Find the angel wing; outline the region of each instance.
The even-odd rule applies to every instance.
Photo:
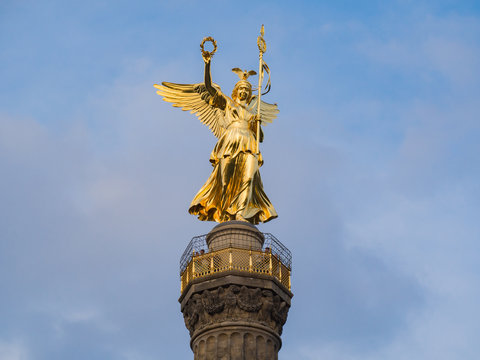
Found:
[[[157,94],[163,96],[163,100],[171,103],[175,107],[179,107],[184,111],[189,111],[197,116],[203,124],[207,125],[216,137],[220,138],[226,128],[224,111],[214,105],[214,98],[210,94],[203,83],[195,84],[178,84],[166,82],[162,82],[162,85],[155,84],[154,87],[158,89]],[[219,86],[215,84],[211,84],[217,89],[217,96],[221,94]]]
[[[267,103],[260,99],[260,107],[261,125],[265,125],[272,122],[276,118],[279,111],[277,104],[271,104]],[[255,113],[257,112],[258,96],[254,95],[248,106],[249,111]]]

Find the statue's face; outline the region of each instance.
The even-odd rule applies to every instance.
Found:
[[[237,95],[239,100],[242,101],[246,101],[248,98],[250,94],[250,90],[248,86],[244,85],[242,85],[238,88]]]

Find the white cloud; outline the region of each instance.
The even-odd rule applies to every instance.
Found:
[[[19,341],[13,341],[7,342],[0,339],[0,359],[5,360],[29,360],[30,358],[28,355],[28,349]]]
[[[358,46],[361,51],[375,62],[390,65],[401,71],[408,72],[413,71],[420,74],[419,81],[428,81],[432,72],[437,72],[449,80],[453,84],[461,86],[470,85],[477,86],[480,73],[477,64],[480,58],[480,47],[474,39],[480,32],[480,21],[474,17],[457,16],[441,17],[425,16],[423,21],[411,21],[407,24],[403,24],[397,33],[381,39],[371,35],[359,42]]]

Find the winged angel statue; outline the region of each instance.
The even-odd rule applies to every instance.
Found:
[[[243,71],[237,68],[231,70],[239,75],[240,79],[235,85],[230,98],[223,93],[218,85],[212,83],[210,69],[212,55],[217,47],[214,38],[206,38],[202,43],[202,56],[205,62],[204,83],[192,84],[180,84],[165,82],[160,85],[153,85],[158,89],[157,93],[174,106],[195,114],[201,122],[208,126],[218,140],[210,156],[213,170],[209,178],[193,199],[189,209],[190,214],[197,215],[199,220],[222,222],[233,220],[246,221],[255,224],[268,221],[278,216],[264,190],[259,170],[263,163],[262,155],[258,147],[258,141],[264,141],[261,126],[272,122],[279,111],[276,104],[269,104],[260,100],[261,91],[256,95],[252,95],[252,85],[248,80],[249,76],[256,75],[255,71]],[[215,47],[211,53],[203,49],[203,45],[206,41],[211,41]],[[260,79],[266,64],[262,65],[262,51],[260,51]]]

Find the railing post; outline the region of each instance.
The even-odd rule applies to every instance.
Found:
[[[273,271],[272,258],[272,254],[273,253],[269,252],[269,274],[272,275],[273,275]]]
[[[214,272],[214,264],[213,255],[210,255],[210,273],[213,274]]]
[[[252,255],[252,251],[250,248],[249,255],[249,272],[253,272],[253,268]]]
[[[230,247],[229,252],[229,269],[231,270],[233,268],[232,263],[232,250]]]
[[[279,268],[279,278],[281,284],[282,281],[282,264],[279,260],[278,264]]]
[[[195,260],[193,256],[192,259],[192,279],[195,279]]]

